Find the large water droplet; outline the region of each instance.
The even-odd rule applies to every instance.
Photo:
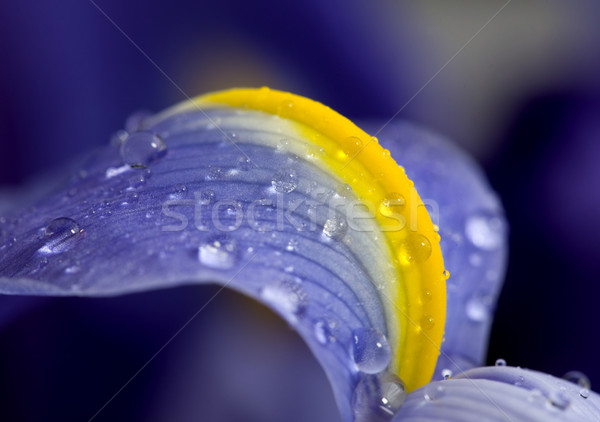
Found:
[[[586,389],[591,389],[591,382],[589,378],[582,372],[578,371],[570,371],[565,373],[562,378],[579,386]]]
[[[495,250],[500,246],[504,238],[504,225],[502,219],[495,215],[491,215],[488,213],[478,213],[468,218],[465,225],[465,233],[469,240],[477,247],[486,250]]]
[[[365,373],[374,374],[380,372],[387,367],[391,358],[391,350],[386,338],[382,333],[375,329],[360,328],[353,332],[353,338],[352,357],[358,369]]]
[[[398,193],[388,193],[381,202],[379,206],[379,211],[382,215],[387,217],[391,217],[395,215],[401,214],[405,206],[405,200],[404,196]]]
[[[360,380],[355,389],[353,394],[352,403],[355,417],[354,422],[379,422],[390,421],[400,408],[407,396],[403,382],[396,376],[390,373],[383,373],[376,375],[369,375],[365,376]]]
[[[357,137],[352,136],[344,139],[341,143],[342,150],[347,157],[352,157],[360,151],[363,145],[363,143],[361,139]]]
[[[235,240],[226,235],[217,235],[210,238],[198,248],[198,258],[202,264],[209,267],[219,269],[228,269],[234,266],[238,258],[238,251],[237,244]]]
[[[453,374],[452,370],[446,368],[444,369],[443,369],[441,373],[444,380],[450,380]]]
[[[587,399],[588,398],[590,394],[590,390],[587,388],[582,388],[579,392],[580,396],[585,399]]]
[[[295,190],[298,184],[298,178],[295,171],[290,168],[282,168],[275,173],[272,178],[272,185],[277,192],[284,193],[289,193]]]
[[[432,249],[430,241],[423,235],[416,233],[410,233],[400,245],[399,257],[402,264],[407,265],[424,262],[431,256]]]
[[[53,220],[46,226],[44,233],[44,238],[45,244],[39,250],[39,252],[49,254],[61,253],[71,248],[79,237],[80,237],[83,231],[73,219],[65,217],[61,217]]]
[[[166,151],[166,146],[162,139],[155,133],[146,131],[131,133],[122,144],[121,147],[121,157],[124,163],[133,166],[145,166],[160,158]]]
[[[347,232],[348,226],[344,218],[340,217],[332,217],[334,218],[327,219],[325,223],[322,231],[324,235],[335,240],[338,240],[344,237]]]
[[[500,358],[495,361],[495,366],[499,367],[503,367],[507,365],[507,363],[505,359]]]

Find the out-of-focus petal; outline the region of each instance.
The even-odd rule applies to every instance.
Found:
[[[575,422],[600,421],[600,396],[584,387],[540,372],[511,367],[485,367],[467,371],[450,380],[433,382],[426,386],[409,394],[403,406],[394,420],[405,422],[431,422],[443,420],[448,422],[493,421],[503,422],[507,421],[532,422],[546,421]]]

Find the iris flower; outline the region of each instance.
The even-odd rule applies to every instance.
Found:
[[[195,283],[211,283],[240,292],[266,305],[296,330],[325,371],[342,421],[587,421],[600,420],[600,399],[581,376],[573,382],[498,361],[496,367],[481,367],[495,303],[505,268],[507,227],[500,203],[471,159],[439,137],[405,122],[361,125],[379,137],[371,136],[326,106],[292,94],[262,88],[231,90],[204,95],[154,115],[138,115],[103,148],[92,153],[65,182],[51,182],[24,207],[9,207],[0,220],[0,292],[9,295],[62,296],[110,296]]]

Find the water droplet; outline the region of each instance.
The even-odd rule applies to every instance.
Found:
[[[294,252],[297,251],[298,243],[299,242],[295,239],[290,239],[287,245],[286,246],[286,250],[290,252]]]
[[[225,175],[223,171],[220,167],[216,167],[212,166],[208,169],[207,179],[210,180],[218,180],[223,179]]]
[[[142,129],[143,127],[144,120],[151,116],[153,114],[146,110],[140,110],[131,114],[127,119],[125,123],[125,128],[127,132],[132,132],[137,131]]]
[[[278,283],[264,287],[260,292],[261,298],[270,304],[289,319],[293,321],[298,317],[304,314],[307,306],[307,295],[298,279],[291,280],[285,279]]]
[[[435,325],[435,319],[429,315],[425,314],[426,315],[423,315],[420,321],[420,325],[423,330],[428,330],[434,327]]]
[[[394,416],[406,399],[407,395],[403,382],[396,376],[392,374],[386,374],[385,378],[381,382],[380,408],[391,416]]]
[[[176,193],[183,193],[187,192],[187,187],[183,184],[177,184],[176,186],[175,184],[174,191]]]
[[[315,337],[320,344],[327,344],[329,341],[329,336],[327,330],[327,325],[325,321],[317,321],[314,326],[314,329]]]
[[[289,168],[282,168],[275,173],[272,178],[272,185],[277,192],[284,193],[289,193],[295,190],[298,183],[298,179],[296,173],[293,169]]]
[[[354,421],[359,422],[390,421],[400,408],[407,396],[404,385],[401,379],[390,373],[381,373],[376,375],[363,375],[356,387],[353,394],[352,400],[352,404],[354,412]]]
[[[210,190],[206,190],[200,193],[200,203],[203,205],[209,205],[215,202],[215,200],[216,196],[214,191]]]
[[[582,388],[579,392],[580,396],[585,399],[587,399],[588,398],[590,394],[590,390],[587,388]]]
[[[198,248],[198,256],[201,263],[206,266],[219,269],[228,269],[234,266],[237,261],[238,255],[238,251],[237,244],[235,240],[226,235],[217,235],[210,238]]]
[[[346,221],[341,217],[332,217],[334,218],[327,219],[324,225],[322,233],[326,236],[335,240],[338,240],[344,237],[347,232],[348,227]]]
[[[387,217],[391,217],[395,215],[401,214],[405,206],[405,200],[404,196],[398,193],[388,193],[381,202],[379,206],[379,211],[382,215]]]
[[[447,368],[443,368],[445,369],[442,369],[442,376],[447,382],[451,377],[452,379],[452,370]]]
[[[550,406],[555,409],[561,410],[565,410],[569,406],[570,402],[568,398],[564,392],[559,390],[554,390],[550,392],[548,398],[548,402]]]
[[[288,150],[289,146],[290,143],[288,139],[284,138],[279,140],[276,147],[278,152],[284,152]]]
[[[491,299],[488,297],[483,297],[475,296],[468,300],[466,306],[465,311],[469,319],[475,322],[483,322],[488,321],[491,316]]]
[[[506,360],[501,358],[495,361],[495,366],[500,367],[506,366],[507,364]]]
[[[424,390],[424,399],[429,402],[433,402],[440,399],[444,395],[445,391],[445,388],[437,383],[432,383],[428,385],[427,385]]]
[[[71,248],[75,242],[81,235],[83,231],[73,219],[65,217],[61,217],[53,220],[45,227],[44,235],[45,245],[40,248],[39,252],[48,254],[61,253]]]
[[[135,167],[145,166],[162,157],[166,151],[166,146],[163,141],[159,136],[152,132],[140,131],[142,132],[135,132],[128,136],[121,146],[121,157],[125,164]]]
[[[353,338],[352,357],[358,369],[362,372],[372,374],[380,372],[386,368],[390,361],[391,357],[391,350],[386,338],[382,333],[375,329],[361,328],[353,332]]]
[[[423,302],[426,303],[427,303],[431,302],[432,298],[432,293],[429,289],[425,289],[422,293]]]
[[[351,197],[353,191],[350,185],[346,184],[339,184],[336,188],[336,192],[339,196],[343,198],[347,198]]]
[[[360,138],[353,136],[345,138],[341,143],[342,150],[347,157],[352,157],[360,151],[363,145],[363,143]]]
[[[591,384],[590,380],[583,372],[577,371],[569,371],[562,376],[562,378],[579,386],[586,389],[591,389]]]
[[[124,141],[125,141],[128,136],[129,135],[127,131],[123,130],[120,130],[116,132],[111,136],[110,144],[114,146],[119,146],[119,148]]]
[[[424,262],[430,257],[432,250],[431,244],[427,238],[420,234],[410,233],[402,243],[400,247],[399,257],[402,264],[407,265]]]
[[[252,166],[252,162],[251,161],[248,157],[242,156],[237,159],[236,164],[236,168],[241,171],[246,171],[250,170]]]
[[[502,219],[495,215],[491,215],[488,213],[479,213],[468,218],[465,227],[465,232],[468,239],[477,247],[486,250],[495,250],[503,243],[505,229]]]

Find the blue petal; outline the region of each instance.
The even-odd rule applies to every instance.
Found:
[[[574,422],[595,421],[600,419],[600,396],[576,384],[539,372],[514,367],[487,367],[470,370],[450,380],[433,382],[410,394],[394,420],[405,422],[417,421],[422,422],[443,420],[448,422],[461,421],[513,421],[526,422],[549,421]]]
[[[282,148],[270,148],[252,140],[280,136],[265,130],[240,126],[239,114],[217,109],[210,118],[192,113],[174,116],[143,128],[147,133],[138,134],[134,150],[117,143],[95,152],[64,187],[34,204],[0,220],[0,291],[7,294],[104,296],[191,283],[215,282],[249,295],[275,310],[299,332],[328,374],[343,420],[351,420],[353,390],[371,380],[358,372],[353,338],[374,338],[375,332],[386,333],[383,308],[371,278],[379,247],[357,233],[348,234],[331,219],[330,200],[344,188],[317,167]],[[439,221],[448,266],[456,275],[456,295],[449,298],[449,317],[443,356],[455,362],[463,357],[470,365],[482,358],[489,320],[469,321],[464,310],[467,294],[460,293],[462,285],[478,287],[480,295],[494,295],[502,272],[504,239],[502,230],[483,233],[501,236],[491,250],[489,237],[477,238],[485,254],[462,240],[467,217],[480,212],[488,219],[496,218],[499,207],[471,163],[459,153],[407,124],[387,127],[380,137],[418,185],[424,198],[436,198],[441,212]],[[480,268],[498,271],[487,286],[477,286],[478,268],[462,275],[469,254],[482,253]],[[156,135],[166,142],[167,151],[153,143]],[[471,336],[460,338],[466,329]],[[364,371],[371,372],[370,366],[362,365]],[[219,118],[220,131],[213,123]]]

